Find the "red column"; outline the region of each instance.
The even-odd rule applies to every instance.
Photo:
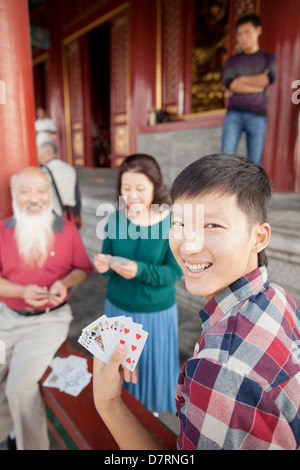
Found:
[[[262,163],[264,168],[272,178],[275,191],[280,192],[293,192],[299,190],[299,169],[300,162],[297,153],[297,141],[298,123],[300,108],[299,104],[293,103],[292,95],[295,90],[292,87],[293,82],[300,79],[300,3],[293,0],[264,0],[261,4],[261,11],[262,33],[260,44],[262,49],[275,53],[278,72],[276,81],[268,90],[267,128]]]
[[[29,18],[27,0],[0,0],[0,29],[1,33],[0,50],[0,82],[1,88],[0,111],[0,147],[1,151],[0,186],[0,219],[11,214],[11,202],[9,190],[10,176],[23,167],[31,165],[37,166],[34,123],[35,116],[34,103],[32,67],[30,41]]]
[[[130,50],[128,59],[130,68],[130,97],[129,104],[130,108],[129,112],[130,120],[130,144],[129,153],[135,153],[137,150],[137,137],[140,127],[148,125],[149,113],[150,109],[156,106],[156,96],[155,92],[156,86],[156,9],[157,1],[143,2],[139,0],[131,0],[130,5],[130,23],[135,26],[130,30]]]

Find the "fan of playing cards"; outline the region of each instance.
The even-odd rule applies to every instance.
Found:
[[[134,322],[131,317],[120,316],[108,318],[106,315],[103,315],[83,329],[78,341],[83,346],[91,353],[103,362],[108,363],[114,350],[118,343],[126,345],[126,354],[122,362],[122,365],[132,371],[134,370],[142,351],[149,333],[144,330],[142,325]]]

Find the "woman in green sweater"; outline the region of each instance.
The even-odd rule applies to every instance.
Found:
[[[178,348],[178,314],[176,300],[175,284],[181,278],[182,273],[169,247],[169,232],[171,223],[168,203],[169,203],[167,190],[163,182],[159,166],[153,157],[137,153],[126,158],[120,167],[117,186],[118,195],[124,200],[124,208],[112,213],[108,219],[101,254],[95,255],[94,262],[95,268],[104,275],[110,276],[108,284],[104,313],[109,317],[123,315],[132,317],[134,322],[140,323],[149,334],[145,347],[139,361],[139,380],[137,384],[124,384],[127,389],[152,412],[161,413],[167,410],[174,413],[175,409],[174,395],[176,387],[179,367]],[[126,260],[115,259],[110,256],[126,257]]]

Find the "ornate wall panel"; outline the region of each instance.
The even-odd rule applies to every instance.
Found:
[[[129,153],[129,140],[128,117],[129,81],[129,17],[127,9],[120,15],[114,18],[111,23],[111,133],[112,155],[112,166],[118,167],[123,160]]]
[[[102,7],[109,3],[112,0],[64,0],[59,2],[60,7],[62,23],[64,29],[65,29],[73,25],[79,21],[82,20],[98,8]]]
[[[178,86],[179,64],[179,40],[180,18],[180,0],[163,0],[162,5],[163,31],[162,52],[163,74],[163,100],[164,106],[173,105],[177,105]]]
[[[71,148],[69,152],[71,151],[71,159],[70,163],[76,166],[84,166],[84,138],[83,134],[84,122],[83,101],[82,88],[83,88],[81,59],[80,46],[80,39],[78,39],[67,45],[65,50],[66,72],[65,81],[67,98],[69,102],[69,119],[67,125],[67,130],[69,133],[69,144],[71,141]]]
[[[239,17],[246,13],[255,12],[253,13],[258,13],[259,5],[258,6],[259,2],[258,0],[233,0],[235,1],[231,2],[233,5],[234,14],[233,15],[233,21],[236,22]]]
[[[162,108],[167,110],[171,113],[177,114],[181,114],[183,99],[183,91],[181,88],[183,85],[182,73],[183,73],[182,63],[183,51],[183,31],[182,0],[161,0],[162,35],[162,45],[161,43],[162,52]]]

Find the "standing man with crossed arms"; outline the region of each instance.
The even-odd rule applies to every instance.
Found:
[[[224,95],[229,98],[228,107],[223,129],[222,148],[222,153],[235,153],[242,133],[246,131],[248,156],[255,165],[261,166],[261,157],[263,149],[266,129],[267,97],[267,88],[276,80],[276,57],[271,53],[260,50],[259,43],[259,38],[262,32],[260,18],[254,14],[248,14],[240,17],[235,26],[237,42],[241,52],[228,58],[223,71],[223,82],[227,90]]]

